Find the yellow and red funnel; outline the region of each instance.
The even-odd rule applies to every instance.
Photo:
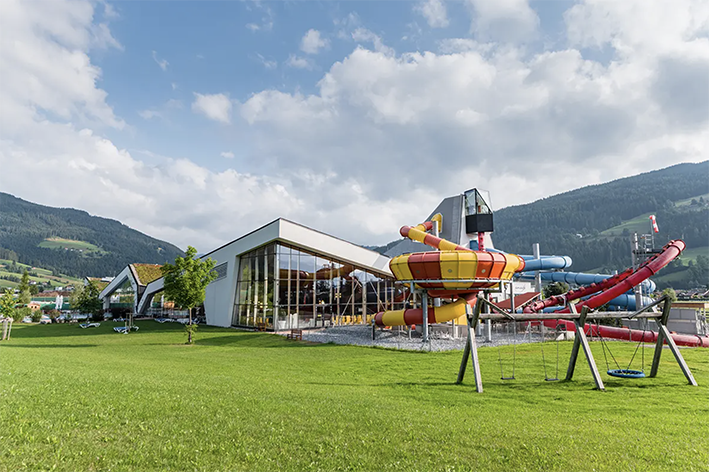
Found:
[[[415,283],[417,287],[431,290],[438,297],[461,297],[457,302],[439,307],[429,307],[429,323],[439,323],[458,318],[465,313],[466,297],[474,299],[479,289],[493,287],[501,281],[510,280],[515,272],[522,271],[525,265],[524,260],[518,255],[484,251],[474,251],[428,233],[433,227],[433,222],[429,221],[413,227],[403,226],[400,231],[403,236],[440,250],[439,251],[406,254],[395,257],[390,261],[390,268],[397,280]],[[422,309],[409,309],[377,313],[375,323],[381,326],[409,325],[423,322]],[[433,219],[437,218],[440,224],[440,218],[437,214]]]

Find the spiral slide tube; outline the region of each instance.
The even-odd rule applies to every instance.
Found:
[[[456,319],[462,316],[466,313],[465,305],[469,304],[473,307],[478,299],[475,293],[463,296],[454,302],[440,307],[428,307],[428,323],[442,323]],[[413,309],[395,310],[380,312],[375,315],[374,321],[377,326],[401,326],[419,324],[423,323],[423,309]]]
[[[524,268],[524,260],[517,255],[483,251],[475,251],[427,233],[433,228],[433,223],[439,215],[435,215],[432,220],[413,227],[403,226],[400,231],[401,235],[440,250],[436,252],[430,252],[406,254],[393,258],[390,262],[392,272],[398,280],[413,281],[418,288],[429,289],[428,294],[433,297],[446,297],[459,298],[455,302],[439,307],[427,307],[428,323],[442,323],[458,318],[465,314],[467,304],[475,304],[478,290],[499,284],[501,280],[510,280],[514,273]],[[423,323],[423,309],[404,309],[377,313],[373,319],[376,326],[398,326]]]

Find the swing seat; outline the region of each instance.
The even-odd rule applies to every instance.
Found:
[[[611,369],[607,371],[607,374],[614,377],[623,378],[645,378],[645,372],[631,369]]]

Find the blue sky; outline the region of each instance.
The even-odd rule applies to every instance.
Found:
[[[361,244],[382,244],[397,238],[400,225],[420,222],[441,199],[473,187],[491,190],[493,208],[524,203],[567,190],[684,162],[707,160],[709,120],[709,4],[700,0],[666,2],[622,1],[441,0],[333,2],[6,0],[0,4],[0,104],[0,190],[46,205],[73,207],[116,219],[153,236],[206,251],[281,216]]]
[[[297,2],[187,1],[134,1],[113,3],[111,8],[120,16],[111,23],[112,34],[123,45],[123,50],[99,50],[91,53],[92,61],[104,70],[100,86],[109,93],[107,101],[118,115],[132,120],[134,129],[131,133],[112,133],[111,138],[117,145],[138,151],[144,149],[163,156],[195,158],[212,169],[221,170],[231,166],[250,171],[258,167],[258,162],[253,162],[242,135],[249,131],[236,127],[226,129],[217,127],[189,111],[194,91],[205,94],[226,93],[233,100],[244,102],[254,93],[266,89],[274,89],[289,93],[316,94],[318,81],[332,64],[347,56],[358,45],[351,36],[352,29],[365,26],[396,51],[437,51],[445,38],[470,36],[470,7],[461,2],[446,3],[449,25],[445,28],[428,28],[424,17],[407,1]],[[568,4],[564,2],[532,2],[539,14],[543,33],[525,45],[530,53],[551,48],[565,41],[561,36],[563,23],[561,15]],[[306,54],[299,48],[303,37],[312,28],[329,44],[316,54]],[[291,56],[307,59],[311,64],[306,68],[297,68],[287,65]],[[137,119],[138,114],[146,110],[162,112],[163,119]],[[223,152],[234,152],[237,161],[226,161],[219,155]]]

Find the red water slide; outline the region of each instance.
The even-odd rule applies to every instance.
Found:
[[[682,240],[672,240],[657,254],[649,259],[634,271],[629,269],[597,284],[570,291],[563,295],[553,297],[531,304],[523,310],[527,313],[539,312],[547,307],[565,305],[568,300],[574,300],[591,295],[591,297],[574,305],[579,313],[583,307],[587,306],[592,309],[599,307],[616,297],[628,291],[656,273],[681,254],[686,246]],[[657,333],[649,331],[634,330],[623,328],[586,324],[584,328],[587,333],[618,339],[636,341],[655,342],[657,338]],[[709,336],[672,334],[673,339],[677,345],[709,347]],[[554,327],[562,325],[568,330],[575,330],[574,322],[565,320],[545,320],[545,326]],[[564,307],[558,313],[570,313],[570,308]]]

